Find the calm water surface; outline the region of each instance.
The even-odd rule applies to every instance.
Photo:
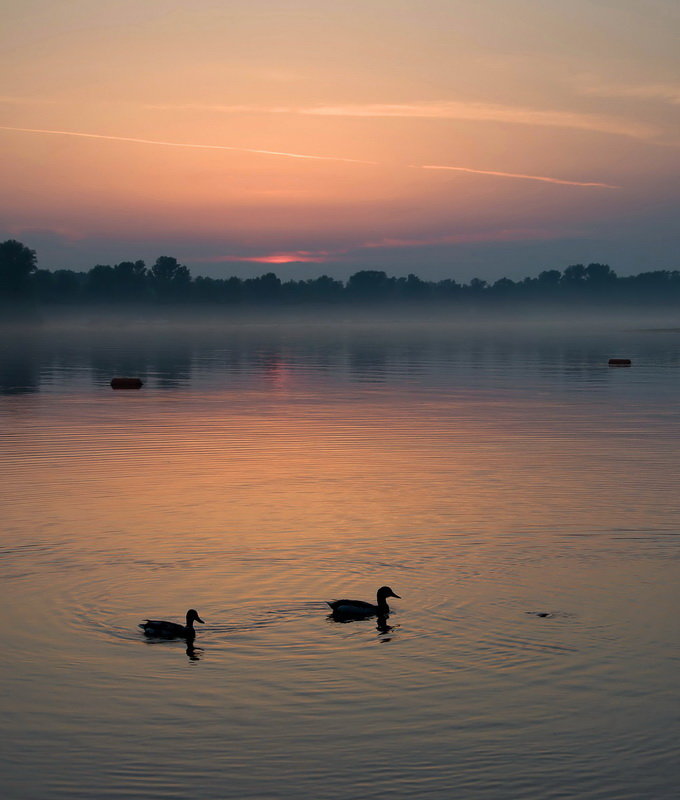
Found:
[[[466,335],[447,329],[339,328],[327,332],[316,328],[98,335],[85,331],[5,336],[0,347],[0,459],[3,505],[0,569],[4,648],[1,661],[3,796],[7,798],[330,800],[489,798],[674,798],[678,796],[678,569],[680,518],[677,469],[680,434],[680,332],[617,331],[587,335],[544,333]],[[370,620],[342,624],[329,620],[324,600],[340,596],[370,599],[385,582],[400,595],[385,626]],[[181,620],[191,606],[205,619],[194,644],[146,641],[136,624],[146,617]],[[107,384],[113,375],[141,375],[146,384],[140,392],[113,392]],[[631,356],[633,368],[608,368],[609,356]]]

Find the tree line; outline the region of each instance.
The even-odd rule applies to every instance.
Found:
[[[680,300],[680,270],[657,270],[620,278],[609,265],[596,263],[571,265],[562,270],[550,269],[520,280],[502,278],[492,283],[475,277],[467,284],[450,279],[426,281],[411,273],[406,277],[393,277],[380,270],[359,270],[345,282],[325,275],[311,279],[282,281],[273,271],[250,279],[192,277],[189,269],[170,256],[160,256],[150,268],[142,261],[124,261],[114,265],[96,265],[86,272],[63,269],[52,271],[38,268],[36,253],[15,239],[0,243],[0,296],[5,302],[30,301],[43,305],[118,304],[189,304],[235,306],[338,304],[466,304],[474,307],[548,303],[576,306],[583,303],[601,305],[654,303],[675,304]]]

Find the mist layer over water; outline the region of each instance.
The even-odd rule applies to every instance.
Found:
[[[617,331],[590,336],[528,333],[463,335],[459,330],[279,328],[107,336],[66,333],[16,336],[0,355],[3,515],[0,567],[5,657],[2,663],[4,786],[8,798],[414,798],[670,798],[676,796],[678,623],[676,612],[680,519],[675,476],[680,428],[677,332]],[[333,622],[324,601],[338,596],[372,600],[383,583],[400,595],[386,621]],[[194,643],[146,639],[136,625],[147,617],[181,621],[191,606],[205,619]],[[139,392],[113,392],[107,384],[114,375],[140,375],[146,384]],[[614,355],[633,358],[628,370],[607,367]]]

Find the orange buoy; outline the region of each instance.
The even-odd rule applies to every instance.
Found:
[[[631,359],[621,358],[610,358],[608,364],[611,366],[631,366]]]
[[[117,378],[112,378],[110,384],[112,388],[116,390],[123,389],[140,389],[143,385],[143,381],[138,378],[131,378],[119,377]]]

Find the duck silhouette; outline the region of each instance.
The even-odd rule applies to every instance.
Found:
[[[389,606],[387,602],[387,597],[393,597],[401,599],[389,586],[382,586],[377,591],[377,603],[375,604],[359,600],[343,599],[327,601],[332,611],[333,616],[339,618],[360,618],[374,616],[387,617],[390,612]]]
[[[186,624],[182,625],[178,623],[160,620],[147,620],[139,625],[145,635],[160,638],[178,638],[191,639],[195,638],[194,620],[204,624],[204,622],[199,616],[196,610],[190,608],[186,614]]]

